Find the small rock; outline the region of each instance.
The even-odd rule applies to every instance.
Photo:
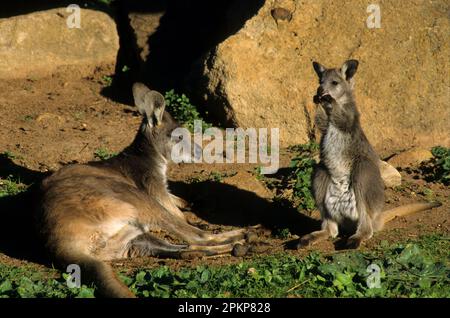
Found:
[[[51,113],[43,113],[38,116],[37,115],[36,121],[40,123],[53,123],[58,122],[58,123],[63,121],[63,119],[61,116]]]
[[[271,10],[271,14],[272,16],[276,21],[281,20],[291,21],[292,17],[292,13],[288,10],[284,8],[280,7],[278,7]]]
[[[383,179],[385,186],[385,187],[390,188],[398,186],[402,185],[401,184],[402,178],[399,172],[393,166],[386,162],[380,160],[379,163],[379,167],[382,179]]]

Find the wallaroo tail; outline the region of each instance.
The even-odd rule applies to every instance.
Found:
[[[166,174],[167,166],[172,158],[172,149],[175,144],[186,142],[176,133],[179,125],[165,110],[165,100],[161,94],[147,88],[144,84],[136,83],[133,87],[133,94],[136,106],[142,117],[142,122],[133,142],[117,156],[104,161],[67,165],[44,180],[40,186],[41,198],[35,215],[38,232],[52,258],[64,268],[70,264],[80,265],[82,282],[94,281],[101,295],[109,297],[132,297],[133,295],[128,289],[116,276],[107,261],[123,258],[145,256],[180,258],[189,258],[230,253],[234,252],[256,236],[249,235],[249,229],[242,229],[214,234],[190,225],[180,209],[186,207],[187,202],[169,192]]]
[[[438,202],[428,202],[426,203],[415,203],[402,206],[394,208],[387,210],[380,214],[381,226],[389,222],[395,218],[412,214],[430,209],[441,206],[442,204]],[[379,230],[383,229],[381,227]]]
[[[384,200],[384,186],[378,166],[379,158],[375,151],[369,142],[360,124],[360,115],[353,95],[354,79],[359,63],[355,60],[348,60],[339,68],[328,68],[314,61],[313,67],[319,78],[319,86],[313,100],[317,106],[316,111],[315,123],[322,134],[320,148],[320,162],[315,169],[313,177],[313,192],[322,220],[322,228],[300,238],[297,247],[302,247],[330,237],[335,238],[341,230],[352,235],[346,241],[347,248],[358,248],[362,241],[370,239],[375,231],[381,230],[384,224],[395,217],[413,213],[436,207],[439,203],[419,203],[405,206],[383,212]]]
[[[135,296],[128,288],[117,276],[111,266],[107,263],[96,259],[87,255],[81,255],[76,258],[72,258],[72,264],[78,264],[83,271],[84,279],[86,281],[95,283],[98,295],[103,297],[118,298],[135,298]]]

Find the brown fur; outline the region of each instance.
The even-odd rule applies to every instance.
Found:
[[[64,167],[43,181],[41,186],[42,198],[36,216],[37,229],[53,259],[63,266],[70,264],[78,264],[82,270],[82,279],[93,280],[96,284],[101,295],[111,297],[130,297],[134,296],[123,283],[119,281],[112,269],[105,261],[126,257],[151,256],[186,258],[226,253],[230,253],[235,245],[245,243],[246,230],[242,229],[218,234],[214,234],[203,231],[187,223],[183,214],[178,207],[187,205],[186,201],[173,195],[168,191],[165,172],[173,144],[171,133],[178,125],[164,109],[165,104],[163,96],[138,83],[133,86],[133,92],[136,104],[143,117],[141,126],[132,144],[116,157],[105,161],[71,165]],[[178,245],[162,239],[164,233],[181,241]]]

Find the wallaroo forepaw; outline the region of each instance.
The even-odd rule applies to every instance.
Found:
[[[311,244],[311,240],[308,238],[301,238],[299,239],[298,239],[295,245],[296,249],[301,249],[309,247]]]
[[[240,257],[244,256],[248,253],[249,247],[246,245],[240,244],[236,244],[233,248],[232,254],[234,255],[232,256]]]
[[[384,224],[397,216],[401,216],[432,208],[441,205],[437,203],[423,203],[411,204],[383,212],[384,198],[384,186],[378,166],[379,158],[364,133],[360,123],[360,115],[353,96],[354,79],[359,63],[355,60],[348,60],[339,68],[327,68],[317,62],[313,62],[313,67],[319,78],[319,87],[313,101],[319,105],[316,109],[315,123],[321,132],[320,161],[313,173],[313,192],[316,204],[321,213],[322,229],[306,235],[299,240],[298,247],[303,247],[328,238],[336,238],[340,229],[353,234],[347,242],[347,247],[358,248],[363,241],[371,238],[374,231],[380,231]]]
[[[127,257],[148,256],[182,258],[189,258],[232,253],[235,244],[245,242],[245,229],[215,234],[200,229],[189,224],[180,208],[186,207],[186,201],[171,194],[168,189],[166,172],[174,145],[180,142],[178,138],[172,138],[172,132],[181,126],[165,111],[165,100],[161,94],[148,88],[144,84],[136,83],[133,87],[133,95],[136,106],[142,117],[141,125],[132,144],[115,157],[104,161],[67,165],[43,181],[41,185],[41,199],[35,215],[36,219],[37,229],[52,259],[62,266],[73,264],[79,265],[85,277],[91,277],[96,284],[101,295],[109,297],[134,297],[129,290],[117,277],[106,261]],[[153,233],[168,233],[170,237],[177,239],[183,243],[175,244],[157,236]]]
[[[253,243],[257,241],[258,240],[258,236],[256,232],[252,231],[250,231],[246,233],[245,238],[247,243]]]

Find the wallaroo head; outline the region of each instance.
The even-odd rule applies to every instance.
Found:
[[[357,70],[359,64],[357,60],[349,60],[344,63],[340,69],[334,68],[327,68],[317,62],[313,62],[313,67],[318,76],[320,85],[317,90],[317,94],[314,98],[314,103],[320,103],[321,98],[328,95],[338,103],[345,103],[351,96],[354,84],[353,77]]]
[[[148,87],[141,83],[135,83],[132,88],[135,104],[143,119],[140,129],[141,134],[145,137],[146,141],[167,161],[172,159],[172,149],[175,145],[186,142],[189,142],[188,148],[190,148],[190,138],[187,138],[177,131],[183,131],[177,121],[173,119],[171,115],[165,110],[165,100],[163,95],[156,91],[150,90]],[[187,162],[190,158],[190,153],[188,153],[189,158],[182,158]],[[198,149],[194,146],[195,155]]]

